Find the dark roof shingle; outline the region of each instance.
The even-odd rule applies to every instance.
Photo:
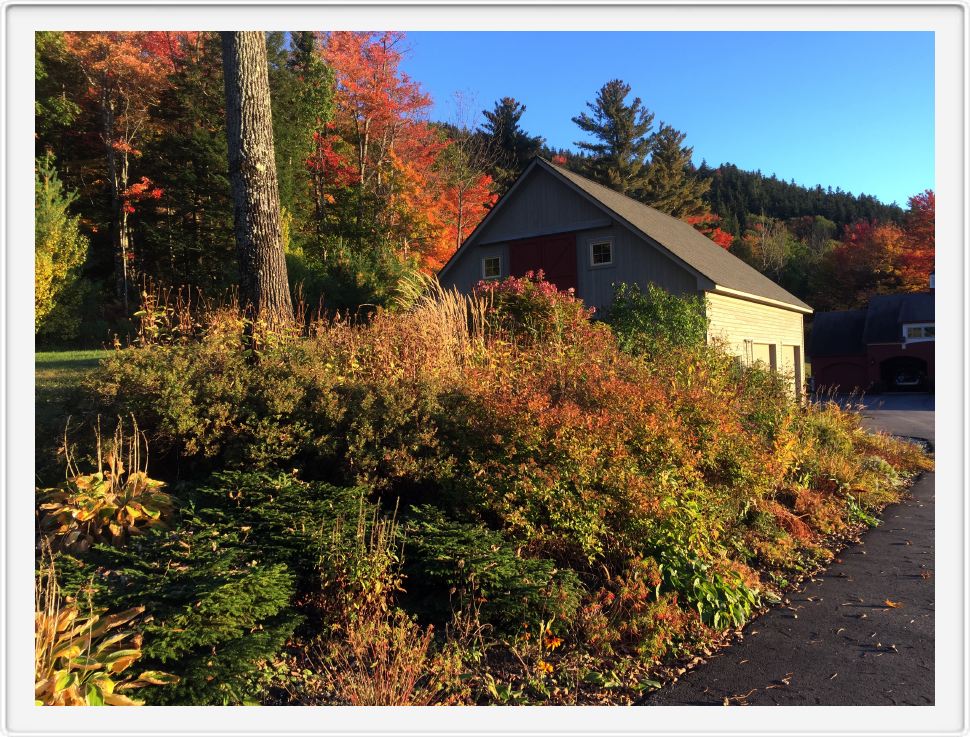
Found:
[[[862,355],[866,353],[863,338],[867,314],[867,310],[851,310],[816,313],[812,321],[811,330],[809,355],[813,357]]]
[[[611,211],[717,285],[733,290],[795,306],[804,310],[811,310],[808,305],[759,272],[700,233],[689,224],[652,208],[611,189],[540,158],[539,163],[568,181],[606,209]]]
[[[869,303],[864,334],[863,338],[866,344],[879,343],[899,343],[902,339],[902,324],[908,323],[935,322],[935,301],[933,293],[902,293],[873,296]]]

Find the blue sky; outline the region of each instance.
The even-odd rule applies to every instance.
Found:
[[[402,67],[434,98],[433,119],[454,119],[456,91],[472,101],[475,114],[503,96],[512,96],[528,107],[521,124],[531,133],[543,135],[553,147],[571,147],[581,134],[571,121],[609,78],[623,78],[657,118],[687,133],[696,164],[705,158],[710,165],[728,162],[810,186],[822,184],[904,205],[909,196],[934,186],[934,39],[927,32],[412,32],[406,34],[410,52]]]

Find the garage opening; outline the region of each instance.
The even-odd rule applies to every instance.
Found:
[[[928,391],[928,377],[927,362],[920,358],[909,356],[899,356],[884,360],[880,365],[880,374],[885,391]]]

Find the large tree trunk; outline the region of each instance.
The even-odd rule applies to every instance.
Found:
[[[280,205],[275,160],[265,37],[263,32],[221,32],[226,103],[229,172],[234,206],[235,237],[239,262],[241,303],[256,319],[270,327],[278,327],[292,320],[292,304],[288,286],[284,249],[281,237]]]
[[[127,220],[122,193],[127,186],[127,154],[122,154],[122,162],[119,164],[119,155],[115,148],[114,131],[114,113],[113,104],[107,92],[101,98],[101,110],[104,142],[105,146],[111,198],[111,222],[110,231],[112,244],[116,294],[123,302],[125,314],[129,315],[128,292],[128,256],[129,250]]]

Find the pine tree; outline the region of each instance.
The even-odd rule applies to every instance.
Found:
[[[486,120],[480,131],[490,149],[494,152],[496,163],[491,173],[500,191],[505,191],[533,158],[539,154],[544,142],[542,137],[529,135],[520,126],[519,122],[526,109],[525,105],[510,97],[505,97],[496,102],[492,111],[482,110]]]
[[[647,205],[678,218],[682,218],[699,214],[707,208],[703,198],[711,186],[710,180],[699,177],[693,167],[691,160],[693,149],[682,144],[687,135],[668,125],[662,125],[653,138],[652,154],[644,186],[633,195]]]
[[[221,32],[222,39],[230,181],[234,203],[235,237],[239,261],[241,304],[254,311],[254,316],[272,326],[284,323],[293,317],[281,231],[280,205],[276,170],[265,36],[262,32]]]
[[[620,80],[611,80],[601,88],[597,94],[595,103],[586,102],[593,115],[583,112],[571,120],[594,138],[594,142],[580,141],[574,144],[590,154],[588,173],[592,178],[609,187],[624,194],[634,193],[644,186],[647,172],[647,160],[652,146],[651,137],[654,115],[642,103],[639,97],[635,97],[630,104],[625,103],[632,87]]]
[[[315,199],[312,195],[311,176],[305,163],[316,151],[314,134],[324,134],[334,115],[334,82],[332,70],[323,61],[314,31],[291,32],[291,49],[283,48],[284,33],[269,33],[267,40],[270,59],[269,78],[272,95],[274,142],[281,205],[290,221],[289,235],[296,251],[310,238],[320,241],[321,232]]]
[[[145,148],[141,164],[164,189],[164,208],[145,209],[139,220],[140,267],[157,280],[173,284],[190,284],[212,293],[237,282],[238,274],[234,261],[233,212],[229,186],[220,38],[216,32],[201,33],[187,48],[171,87],[162,93],[155,115],[158,133]]]

